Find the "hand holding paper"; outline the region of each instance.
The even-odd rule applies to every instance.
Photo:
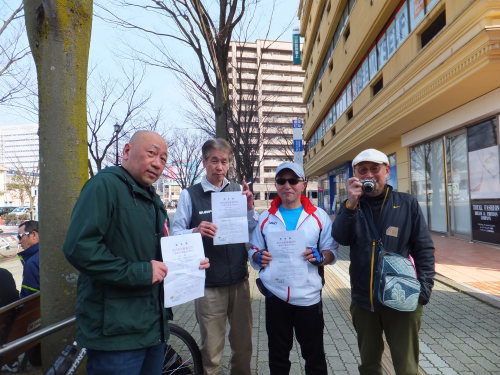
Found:
[[[212,220],[217,228],[214,239],[214,245],[218,245],[248,242],[249,238],[248,231],[247,206],[247,196],[239,192],[223,192],[211,194],[212,212]]]
[[[165,307],[170,307],[184,303],[204,295],[205,269],[209,267],[208,259],[204,255],[203,246],[200,233],[194,233],[176,236],[166,237],[161,238],[162,255],[168,269],[168,273],[164,280],[164,295]]]

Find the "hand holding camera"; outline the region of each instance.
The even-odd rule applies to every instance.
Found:
[[[358,181],[362,184],[362,189],[364,193],[370,193],[374,191],[375,191],[375,179],[363,179]]]

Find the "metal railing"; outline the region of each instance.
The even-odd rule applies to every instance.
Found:
[[[56,323],[50,325],[20,338],[5,344],[0,347],[0,356],[4,355],[25,345],[29,344],[42,338],[52,334],[65,328],[75,323],[76,319],[75,316],[72,316]]]

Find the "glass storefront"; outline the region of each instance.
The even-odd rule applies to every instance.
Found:
[[[410,164],[411,192],[417,199],[430,229],[434,231],[485,242],[500,243],[500,172],[498,136],[498,125],[496,117],[410,148]]]

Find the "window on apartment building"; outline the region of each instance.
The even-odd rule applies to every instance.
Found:
[[[332,137],[336,135],[336,131],[335,127],[332,127],[331,129],[331,133]]]
[[[331,0],[330,0],[327,5],[326,10],[328,13],[331,9]]]
[[[439,32],[439,31],[443,29],[446,24],[446,17],[445,10],[438,15],[426,29],[422,32],[421,37],[421,44],[422,48],[426,46]]]
[[[377,95],[379,91],[383,88],[383,77],[381,77],[373,84],[372,89],[372,94],[373,96]]]

